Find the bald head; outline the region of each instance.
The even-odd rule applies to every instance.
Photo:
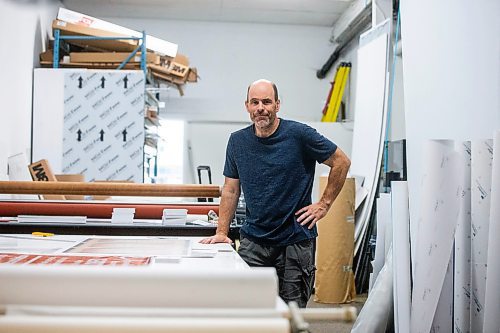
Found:
[[[268,80],[264,79],[260,79],[256,81],[255,81],[248,86],[247,91],[247,99],[246,99],[248,102],[248,98],[249,92],[251,87],[257,84],[268,84],[272,86],[274,93],[274,100],[275,102],[278,101],[279,97],[278,96],[278,91],[276,85],[272,82]]]

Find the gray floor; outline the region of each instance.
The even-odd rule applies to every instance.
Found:
[[[353,325],[353,323],[339,322],[310,322],[310,333],[345,333],[350,332]],[[353,302],[347,305],[355,306],[359,313],[364,304],[368,295],[362,294],[357,296]],[[344,305],[328,304],[318,303],[314,302],[312,297],[307,306],[309,308],[326,308],[339,307]]]

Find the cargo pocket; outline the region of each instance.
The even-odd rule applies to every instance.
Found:
[[[303,303],[302,307],[306,306],[308,301],[312,294],[314,286],[315,276],[316,267],[312,264],[302,268],[303,273],[302,278],[303,291],[302,295]]]
[[[314,286],[316,268],[314,264],[314,245],[313,240],[308,240],[297,244],[298,248],[298,253],[299,261],[301,266],[302,274],[302,281],[301,304],[298,306],[305,307],[308,301],[312,294]]]

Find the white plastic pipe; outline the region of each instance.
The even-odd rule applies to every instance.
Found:
[[[288,320],[281,318],[192,318],[134,318],[112,317],[107,318],[99,317],[60,317],[56,316],[50,317],[28,316],[5,316],[0,318],[0,333],[93,333],[97,332],[104,333],[161,333],[256,333],[288,333],[290,329]]]

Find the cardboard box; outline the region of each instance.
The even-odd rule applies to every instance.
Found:
[[[49,165],[47,160],[43,159],[33,163],[29,165],[29,170],[33,180],[36,181],[57,181],[57,180]],[[65,196],[61,195],[41,195],[42,198],[48,200],[65,200]]]
[[[170,61],[168,64],[167,70],[169,73],[170,74],[183,78],[187,78],[189,70],[189,67],[175,62],[174,61]]]
[[[130,52],[70,52],[70,63],[98,63],[102,62],[107,63],[121,63],[130,56]],[[146,63],[160,64],[160,56],[155,54],[151,52],[147,52],[146,57]],[[140,63],[141,59],[141,53],[137,52],[129,61],[128,63]]]
[[[354,280],[354,274],[352,269],[354,249],[354,241],[355,187],[354,178],[348,178],[334,203],[325,217],[318,222],[318,231],[316,261],[317,268],[315,286],[315,294],[314,301],[322,303],[349,303],[355,298],[356,294]],[[322,194],[327,183],[327,177],[320,177],[320,193]]]
[[[188,57],[182,54],[178,53],[177,54],[174,59],[172,59],[175,63],[180,64],[185,66],[189,66],[189,61]]]
[[[181,85],[185,84],[185,80],[184,80],[181,78],[171,75],[167,73],[163,73],[153,70],[151,73],[154,77],[160,79],[177,85]]]
[[[180,79],[167,75],[162,74],[152,71],[151,74],[152,74],[154,78],[158,79],[163,80],[172,84],[178,89],[180,96],[183,96],[184,94],[184,90],[183,92],[182,86],[184,83],[184,81]]]
[[[59,8],[57,19],[80,26],[104,30],[122,35],[137,37],[142,37],[142,33],[137,31],[120,26],[109,22],[63,8]],[[178,45],[146,34],[146,46],[148,50],[157,52],[161,55],[165,55],[171,57],[175,57],[178,49]]]
[[[105,50],[121,52],[129,52],[134,51],[138,44],[137,40],[97,40],[67,40],[68,43],[96,50]],[[59,20],[54,20],[52,24],[52,29],[58,29],[61,31],[61,35],[78,36],[112,37],[130,37],[123,34],[83,26],[74,24]]]
[[[170,76],[175,76],[182,79],[182,83],[186,82],[189,70],[189,67],[174,62],[172,61],[168,61],[164,66],[158,65],[151,65],[147,66],[149,67],[154,71],[160,74]]]
[[[39,57],[40,61],[47,61],[52,62],[53,60],[53,51],[50,49],[46,51],[41,53]]]
[[[153,71],[159,74],[167,76],[173,76],[173,79],[182,84],[186,82],[188,77],[189,67],[184,66],[173,62],[168,62],[165,66],[155,65],[147,65]]]
[[[198,81],[198,78],[197,69],[193,67],[192,69],[191,67],[187,77],[187,82],[189,82],[194,83]]]
[[[57,181],[66,182],[85,182],[84,175],[82,174],[56,174],[55,177]],[[65,195],[66,200],[84,200],[86,196],[82,195]]]

